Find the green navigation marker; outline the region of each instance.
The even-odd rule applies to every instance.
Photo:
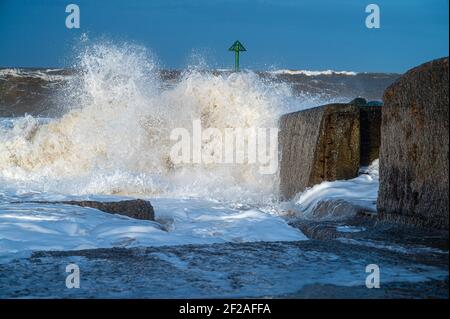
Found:
[[[244,51],[246,51],[245,47],[238,41],[235,41],[233,45],[227,50],[232,51],[236,52],[235,53],[235,72],[239,72],[239,52]]]

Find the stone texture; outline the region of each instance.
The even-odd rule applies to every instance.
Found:
[[[104,212],[123,215],[133,218],[137,219],[146,220],[154,220],[154,211],[152,206],[149,201],[139,199],[134,200],[128,200],[116,202],[108,202],[86,201],[65,201],[60,203],[80,206],[83,207],[88,207],[100,210]]]
[[[364,209],[342,199],[327,199],[319,202],[313,209],[311,215],[307,218],[317,221],[327,221],[332,220],[336,221],[340,220],[344,220],[357,215],[357,214]]]
[[[306,188],[322,182],[340,179],[348,179],[357,176],[360,162],[360,121],[360,114],[359,107],[355,104],[330,104],[306,110],[283,115],[280,120],[279,144],[280,150],[280,194],[283,199],[288,199]]]
[[[32,203],[59,204],[75,205],[77,206],[93,208],[107,213],[117,214],[126,216],[137,219],[146,220],[154,220],[154,210],[150,202],[140,199],[136,199],[134,200],[127,200],[115,202],[82,201],[56,201],[54,202],[32,201]]]
[[[379,152],[381,140],[381,122],[382,106],[371,106],[365,105],[360,107],[360,166],[367,166],[371,164],[374,160],[379,158]]]
[[[382,115],[380,160],[380,186],[377,206],[381,216],[390,219],[423,226],[448,229],[449,223],[449,100],[448,92],[449,78],[449,66],[448,57],[424,64],[409,71],[395,83],[386,90],[383,97],[384,103]]]

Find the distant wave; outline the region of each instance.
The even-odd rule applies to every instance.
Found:
[[[38,69],[16,68],[0,68],[0,77],[8,76],[25,77],[37,77],[41,78],[45,80],[60,80],[64,78],[64,73],[65,69]],[[357,72],[349,71],[343,71],[327,70],[319,71],[305,70],[301,70],[279,69],[280,70],[267,71],[268,73],[278,75],[282,74],[285,75],[302,75],[309,76],[332,75],[342,75],[353,76],[358,74]],[[234,69],[223,68],[219,68],[214,71],[221,72],[232,72]]]
[[[351,71],[343,71],[327,70],[321,71],[301,70],[297,70],[282,69],[278,70],[271,71],[268,73],[279,75],[279,74],[296,75],[314,76],[325,75],[344,75],[353,76],[358,74],[358,73]]]
[[[22,77],[39,78],[45,81],[58,81],[67,80],[68,78],[67,74],[65,74],[65,69],[39,69],[17,68],[4,68],[0,70],[0,78],[4,78],[8,76],[13,77]]]

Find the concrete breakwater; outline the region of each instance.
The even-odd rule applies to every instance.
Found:
[[[448,57],[426,63],[409,71],[385,91],[382,106],[371,105],[362,99],[356,99],[350,103],[330,104],[302,111],[286,114],[281,117],[279,138],[280,154],[280,195],[282,199],[289,199],[307,188],[325,181],[353,178],[357,176],[359,168],[367,165],[376,158],[380,158],[380,186],[377,207],[379,218],[424,227],[448,229],[449,223],[449,184],[448,180],[449,150],[449,136]]]
[[[319,107],[284,115],[280,120],[279,144],[280,148],[280,194],[284,199],[288,199],[307,188],[325,181],[355,178],[361,165],[367,165],[378,157],[380,131],[381,106],[368,106],[365,100],[358,98],[347,104],[342,103],[325,105]]]
[[[449,64],[448,57],[426,63],[409,71],[385,91],[381,130],[380,177],[380,186],[377,207],[383,217],[421,226],[448,229],[449,225],[449,77]]]

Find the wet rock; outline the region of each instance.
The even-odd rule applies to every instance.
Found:
[[[54,201],[50,202],[46,201],[31,201],[28,203],[51,204],[57,204],[76,205],[76,206],[93,208],[107,213],[123,215],[132,218],[144,220],[150,220],[154,221],[154,210],[150,202],[140,199],[136,199],[134,200],[127,200],[115,202],[84,201]]]
[[[367,106],[376,106],[380,107],[384,104],[380,101],[373,100],[375,101],[371,101],[367,102]]]
[[[358,106],[365,106],[367,104],[367,100],[361,97],[358,97],[354,99],[348,104],[350,104]]]
[[[321,201],[316,205],[312,211],[310,218],[317,221],[336,220],[343,220],[357,215],[363,209],[353,204],[341,199],[330,199]]]
[[[380,160],[380,186],[377,206],[381,216],[389,220],[422,226],[449,229],[449,112],[449,65],[448,57],[426,63],[409,71],[395,83],[386,90],[383,97],[384,103],[382,115]]]
[[[360,162],[360,114],[359,107],[355,104],[331,104],[288,114],[281,117],[280,124],[279,144],[280,148],[280,196],[287,200],[297,193],[324,181],[331,181],[341,179],[349,179],[357,176]]]
[[[449,234],[446,230],[422,228],[412,225],[408,225],[396,223],[380,218],[375,214],[367,214],[364,212],[358,212],[357,215],[346,219],[321,221],[304,219],[292,217],[288,220],[290,225],[299,229],[310,239],[317,240],[330,240],[337,239],[347,243],[363,244],[369,247],[380,249],[386,249],[390,251],[399,251],[403,253],[422,253],[426,252],[442,254],[447,254],[449,247]]]
[[[108,202],[86,201],[64,201],[59,203],[66,204],[75,205],[83,207],[87,207],[97,209],[109,213],[122,215],[137,219],[146,220],[154,220],[154,211],[151,202],[139,199],[135,200],[129,200],[114,202]]]
[[[392,249],[388,241],[376,247],[364,245],[365,241],[315,240],[298,241],[231,243],[153,247],[90,249],[75,251],[48,251],[34,252],[30,258],[15,259],[10,262],[0,264],[0,277],[0,298],[85,298],[265,298],[308,297],[312,293],[308,285],[321,285],[315,297],[358,298],[374,298],[373,291],[387,291],[391,298],[403,297],[407,298],[432,297],[448,298],[448,253],[435,253],[429,250],[414,250],[415,245],[401,244],[400,249]],[[81,289],[67,289],[61,279],[65,267],[74,261],[82,271]],[[364,282],[366,265],[373,263],[381,265],[381,289],[366,289]],[[402,292],[390,289],[389,283],[399,285],[410,285],[402,288]],[[357,279],[360,283],[351,286],[353,293],[348,289],[348,283]],[[325,293],[329,285],[335,285],[335,290]],[[424,234],[411,233],[424,238]],[[419,281],[428,283],[426,288]],[[366,232],[354,233],[363,236]]]

